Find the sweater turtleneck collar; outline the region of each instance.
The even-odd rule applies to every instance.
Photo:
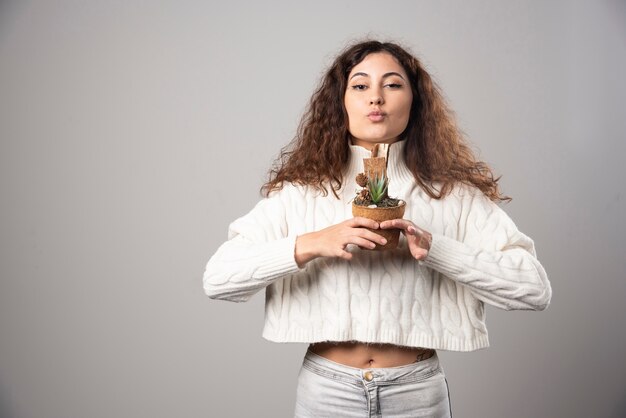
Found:
[[[398,184],[408,182],[412,182],[414,179],[413,175],[406,165],[404,157],[404,151],[406,140],[402,140],[390,144],[388,157],[387,172],[390,182]],[[364,167],[363,158],[371,158],[371,151],[359,145],[353,145],[351,141],[349,144],[350,152],[346,173],[345,180],[349,182],[354,180],[357,174],[364,171]]]

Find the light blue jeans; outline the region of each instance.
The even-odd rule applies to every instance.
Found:
[[[432,418],[451,417],[451,406],[447,381],[436,353],[428,359],[397,367],[360,369],[335,362],[318,355],[307,349],[298,377],[295,412],[295,418],[312,417],[320,418],[355,417],[427,417]]]

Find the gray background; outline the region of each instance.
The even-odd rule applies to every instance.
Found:
[[[538,255],[550,277],[554,293],[551,306],[545,312],[507,312],[487,308],[491,348],[470,353],[439,352],[449,380],[455,417],[626,417],[626,337],[625,190],[626,4],[622,1],[412,1],[284,2],[21,1],[0,3],[0,269],[0,417],[290,417],[294,406],[296,378],[307,344],[276,344],[262,339],[263,291],[245,304],[209,300],[202,291],[201,277],[207,260],[225,238],[228,223],[251,209],[273,157],[292,138],[299,118],[324,69],[344,44],[368,34],[405,43],[420,57],[446,95],[481,158],[492,165],[513,202],[503,206],[521,230],[535,240]]]

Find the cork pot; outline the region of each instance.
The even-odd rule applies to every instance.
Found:
[[[362,217],[374,220],[378,222],[395,219],[401,219],[405,213],[406,202],[401,199],[399,205],[394,207],[378,207],[372,208],[355,204],[353,201],[352,206],[352,213],[354,217]],[[400,229],[378,229],[374,230],[367,228],[371,231],[376,233],[386,238],[387,242],[385,245],[376,244],[376,247],[372,250],[382,250],[393,249],[397,247],[399,241]]]

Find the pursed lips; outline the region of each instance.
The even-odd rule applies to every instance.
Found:
[[[375,122],[381,121],[385,118],[386,114],[384,112],[376,111],[372,111],[374,112],[370,112],[367,116],[370,121]]]

